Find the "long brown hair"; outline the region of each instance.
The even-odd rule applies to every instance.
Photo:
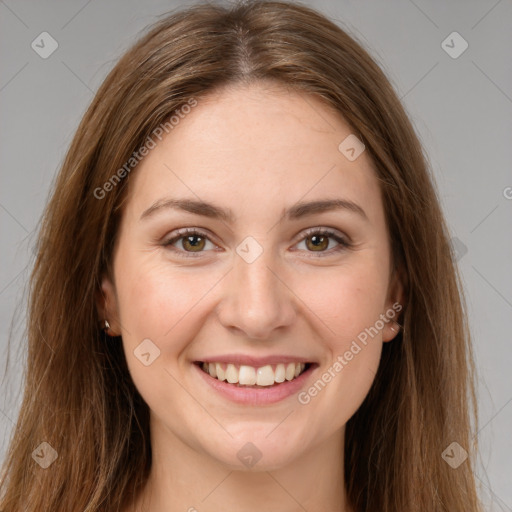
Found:
[[[2,472],[0,507],[4,512],[77,511],[119,511],[127,498],[145,483],[151,464],[148,408],[131,381],[121,343],[106,338],[98,323],[96,305],[102,273],[111,271],[111,255],[130,175],[129,171],[105,193],[98,194],[154,130],[187,103],[223,85],[269,79],[317,96],[340,114],[365,145],[380,182],[396,267],[404,273],[407,299],[401,320],[405,330],[392,342],[384,344],[380,367],[367,398],[346,426],[345,475],[349,501],[357,512],[413,512],[456,511],[475,512],[480,510],[472,468],[477,443],[471,444],[470,421],[477,421],[471,344],[460,280],[450,248],[449,237],[426,158],[411,123],[385,75],[359,43],[338,26],[310,8],[296,2],[258,1],[227,7],[201,3],[173,13],[158,21],[119,61],[102,84],[78,127],[42,218],[37,255],[30,282],[27,335],[28,347],[23,400]],[[442,452],[455,440],[471,456],[456,469],[443,460]],[[45,441],[57,452],[57,458],[45,469],[35,462],[34,450],[52,453]]]

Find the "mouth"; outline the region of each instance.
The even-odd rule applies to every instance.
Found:
[[[297,379],[310,370],[318,365],[315,363],[293,362],[270,364],[258,367],[233,363],[195,361],[194,364],[198,366],[201,371],[218,381],[230,384],[235,387],[244,388],[275,388]]]

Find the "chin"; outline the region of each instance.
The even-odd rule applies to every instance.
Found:
[[[249,434],[246,430],[241,438],[235,437],[222,444],[218,444],[211,450],[206,450],[211,456],[230,470],[239,471],[252,471],[252,472],[277,470],[292,463],[304,451],[304,442],[290,443],[290,437],[274,431],[269,437],[271,431],[266,424],[264,433]],[[218,450],[219,446],[223,447],[223,451]],[[283,442],[286,437],[288,443]]]

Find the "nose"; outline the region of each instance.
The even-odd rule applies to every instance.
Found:
[[[247,338],[260,340],[272,338],[277,330],[283,331],[294,322],[296,315],[297,298],[287,283],[281,267],[271,256],[270,251],[265,251],[254,261],[249,263],[236,254],[233,268],[226,277],[223,299],[217,309],[217,314],[222,325],[228,329],[240,331]]]

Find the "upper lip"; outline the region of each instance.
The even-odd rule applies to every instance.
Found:
[[[202,358],[202,359],[195,362],[218,363],[231,363],[239,365],[245,365],[255,367],[260,367],[268,365],[283,363],[313,363],[312,359],[298,356],[284,355],[276,355],[262,356],[258,357],[239,354],[223,354],[225,355],[220,355]]]

